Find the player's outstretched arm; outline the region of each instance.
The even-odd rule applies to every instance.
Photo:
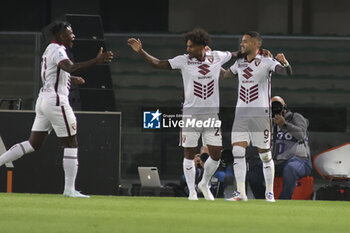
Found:
[[[140,39],[130,38],[128,40],[128,45],[144,59],[147,63],[156,68],[161,69],[166,69],[171,70],[171,67],[168,61],[166,60],[160,60],[147,53],[142,47],[142,43],[141,43]]]
[[[286,75],[291,76],[293,72],[291,66],[285,57],[283,53],[280,53],[275,56],[276,60],[283,64],[279,66],[279,65],[277,66],[275,72],[278,74],[282,75]]]
[[[59,63],[58,66],[65,71],[69,73],[78,73],[87,69],[97,64],[107,63],[111,62],[114,56],[113,52],[110,51],[104,52],[102,46],[96,57],[90,60],[84,62],[74,63],[70,60],[65,60]]]

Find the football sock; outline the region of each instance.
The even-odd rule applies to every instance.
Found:
[[[217,161],[214,160],[209,156],[207,160],[205,162],[204,166],[204,170],[202,180],[204,183],[205,184],[207,185],[219,166],[221,160]]]
[[[77,173],[78,167],[78,158],[77,160],[78,149],[76,148],[65,148],[64,151],[63,161],[63,165],[65,176],[65,190],[75,190],[75,181]]]
[[[266,187],[266,193],[270,192],[273,193],[273,187],[275,168],[272,158],[270,150],[269,152],[263,153],[259,153],[259,155],[263,163],[263,171]]]
[[[246,163],[245,152],[245,148],[240,146],[233,146],[232,152],[233,152],[234,161],[233,165],[234,173],[237,185],[237,191],[242,195],[246,195],[245,181],[246,179]]]
[[[25,141],[14,145],[7,151],[4,154],[0,156],[0,166],[1,166],[6,163],[14,161],[18,159],[23,156],[23,155],[34,151],[34,149],[29,142],[30,141]]]
[[[195,178],[196,170],[194,160],[192,160],[184,158],[183,163],[183,169],[187,185],[190,192],[196,191],[195,190]]]

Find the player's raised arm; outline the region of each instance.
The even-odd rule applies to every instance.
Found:
[[[111,62],[114,56],[113,52],[110,51],[104,52],[102,46],[96,57],[90,60],[84,62],[74,63],[72,61],[68,59],[61,62],[58,65],[60,68],[69,73],[78,73],[97,64],[107,63]]]
[[[130,38],[128,40],[128,45],[144,59],[147,63],[156,68],[161,69],[166,69],[171,70],[171,67],[168,61],[166,60],[160,60],[147,53],[142,47],[142,43],[141,43],[140,39]]]
[[[291,66],[285,57],[283,53],[280,53],[275,56],[276,60],[280,62],[283,65],[280,65],[276,66],[275,72],[278,74],[282,75],[286,75],[291,76],[293,72]]]

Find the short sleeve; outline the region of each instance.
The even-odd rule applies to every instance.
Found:
[[[237,71],[238,63],[237,62],[239,60],[236,60],[236,61],[233,65],[229,68],[234,75],[237,75],[238,72]]]
[[[219,56],[221,65],[222,65],[229,61],[232,57],[232,53],[228,51],[216,51],[218,56]]]
[[[187,60],[187,59],[184,55],[180,55],[178,56],[177,56],[173,58],[168,60],[169,63],[172,69],[180,69],[186,64]]]
[[[269,62],[268,65],[269,71],[275,72],[276,66],[281,64],[280,63],[280,61],[279,63],[276,59],[272,58],[269,58]]]
[[[63,47],[59,47],[55,52],[53,55],[53,59],[56,64],[58,65],[61,61],[69,59],[69,58],[64,48]]]

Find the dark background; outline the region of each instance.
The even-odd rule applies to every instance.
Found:
[[[142,1],[137,2],[131,1],[105,1],[101,0],[85,1],[80,0],[74,1],[60,0],[62,1],[46,0],[39,0],[37,1],[6,1],[2,6],[3,11],[0,17],[0,31],[38,31],[60,16],[67,13],[78,14],[90,14],[101,15],[105,32],[121,32],[142,31],[146,32],[155,31],[160,32],[167,31],[168,23],[168,0]]]
[[[76,181],[76,188],[88,194],[111,195],[116,195],[118,192],[118,187],[120,176],[120,126],[121,114],[81,113],[76,113],[79,132],[77,136],[79,143],[79,169]],[[30,154],[24,155],[21,159],[14,161],[13,184],[13,192],[19,192],[42,193],[62,193],[64,188],[63,153],[63,147],[53,131],[52,132],[41,149]],[[27,139],[29,133],[35,116],[35,111],[3,111],[0,115],[0,121],[7,124],[0,124],[0,135],[6,147],[9,148],[16,143]],[[0,170],[0,176],[2,179],[2,184],[7,184],[4,182],[6,169],[3,165]],[[5,191],[6,185],[0,185],[0,191]]]
[[[198,1],[176,0],[131,1],[91,0],[87,1],[81,0],[41,0],[17,1],[5,1],[1,3],[2,12],[0,16],[0,31],[38,31],[63,14],[92,14],[101,15],[105,32],[109,33],[132,32],[164,32],[179,33],[187,31],[195,27],[203,27],[211,33],[229,34],[239,34],[248,30],[255,30],[265,34],[292,35],[350,35],[350,28],[343,24],[350,21],[350,2],[346,0],[331,1],[327,0],[248,0],[244,1],[234,0],[222,0],[212,1],[208,0]]]

